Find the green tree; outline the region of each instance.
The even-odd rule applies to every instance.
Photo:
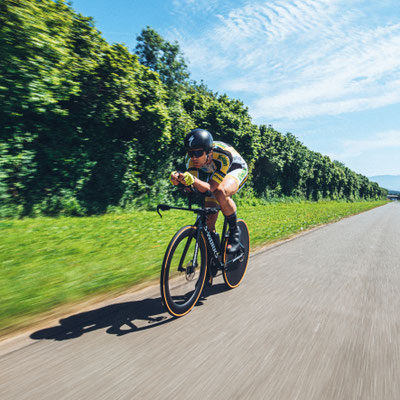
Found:
[[[0,58],[0,99],[4,105],[0,111],[0,116],[4,123],[1,135],[2,157],[1,169],[3,198],[24,209],[23,214],[29,214],[38,205],[47,212],[58,212],[65,196],[79,199],[88,210],[97,212],[104,211],[109,204],[117,204],[127,189],[132,190],[133,180],[138,188],[143,182],[153,181],[145,169],[159,171],[154,165],[149,165],[148,160],[159,160],[170,139],[169,120],[165,91],[158,75],[139,63],[136,57],[121,45],[109,46],[95,28],[92,20],[78,15],[62,1],[41,0],[21,1],[6,0],[1,4],[0,51],[7,56]],[[134,170],[128,178],[126,169],[132,170],[131,156],[140,171]]]
[[[188,69],[178,43],[177,42],[171,43],[162,38],[155,30],[148,26],[137,36],[137,43],[135,51],[138,56],[141,63],[159,74],[161,80],[169,89],[176,89],[177,86],[187,84],[189,76]]]

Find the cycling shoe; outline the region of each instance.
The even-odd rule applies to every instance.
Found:
[[[229,235],[228,241],[227,252],[228,254],[232,254],[237,253],[240,249],[240,230],[238,227],[237,230],[231,231]]]

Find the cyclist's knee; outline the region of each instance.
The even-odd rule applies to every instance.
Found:
[[[218,201],[220,203],[226,201],[227,197],[227,193],[224,187],[217,187],[213,193],[215,197]]]
[[[215,189],[213,193],[216,198],[219,202],[220,203],[222,202],[226,202],[230,197],[236,193],[239,187],[237,181],[233,178],[229,176],[227,176],[219,186]]]

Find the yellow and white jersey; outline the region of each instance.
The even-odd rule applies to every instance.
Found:
[[[236,170],[241,170],[242,179],[238,179],[235,175],[235,179],[239,180],[239,186],[245,177],[247,178],[248,167],[246,162],[236,150],[231,146],[223,142],[217,141],[213,142],[212,158],[212,162],[207,164],[199,169],[211,175],[209,180],[213,180],[218,183],[221,183],[225,176]],[[191,159],[187,155],[186,162],[186,167],[192,174],[198,177],[198,169],[194,167]]]

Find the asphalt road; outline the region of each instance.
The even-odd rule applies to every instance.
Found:
[[[248,272],[241,286],[235,290],[225,291],[221,278],[189,315],[180,319],[170,319],[161,308],[158,287],[116,299],[111,303],[61,320],[46,329],[30,332],[31,338],[18,338],[0,346],[0,399],[28,399],[218,399],[369,400],[400,400],[400,202],[391,204],[320,228],[251,256]]]

